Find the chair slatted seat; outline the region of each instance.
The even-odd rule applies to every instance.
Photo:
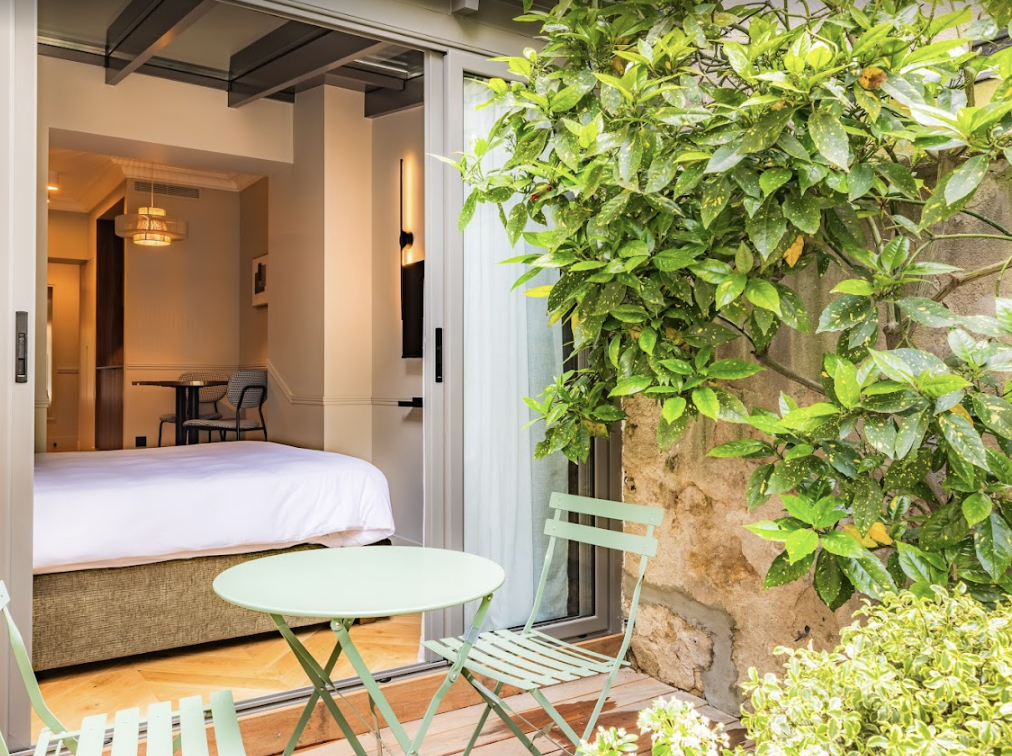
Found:
[[[513,686],[530,694],[571,742],[574,749],[591,737],[616,675],[628,663],[625,659],[631,640],[643,580],[648,559],[657,553],[657,541],[652,531],[663,519],[662,508],[555,493],[549,502],[555,516],[547,521],[545,529],[549,542],[532,612],[522,630],[495,630],[479,634],[463,667],[462,674],[487,705],[463,754],[467,756],[473,748],[489,714],[494,711],[531,754],[542,753],[516,723],[516,716],[499,694],[504,686]],[[629,614],[620,650],[613,658],[555,638],[533,628],[543,597],[558,540],[567,540],[639,555],[638,577],[631,596]],[[577,734],[545,696],[541,689],[557,684],[601,674],[606,675],[605,683],[582,735]],[[457,660],[465,638],[445,638],[423,642],[424,646],[452,663]],[[643,534],[612,530],[602,523],[586,524],[570,521],[570,515],[622,521],[646,527]],[[489,679],[496,684],[491,689],[475,675]]]
[[[11,649],[34,710],[46,726],[40,734],[36,745],[35,756],[45,756],[54,745],[58,754],[65,748],[76,756],[101,756],[111,742],[110,756],[137,756],[141,742],[145,743],[147,756],[210,756],[207,734],[210,723],[218,756],[246,756],[231,690],[217,691],[210,695],[210,706],[204,706],[201,696],[190,696],[180,700],[178,710],[174,713],[171,702],[157,702],[148,707],[146,720],[142,719],[140,708],[125,709],[115,713],[111,722],[108,714],[97,714],[85,717],[78,731],[68,731],[45,704],[22,637],[9,610],[9,595],[4,583],[0,580],[0,610],[5,620]],[[11,756],[6,742],[0,732],[0,756]],[[174,724],[178,720],[178,733]]]

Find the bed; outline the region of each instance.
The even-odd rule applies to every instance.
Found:
[[[225,604],[211,592],[211,581],[218,572],[242,561],[289,549],[366,545],[391,537],[394,527],[386,479],[377,468],[358,458],[264,442],[243,441],[156,449],[36,455],[35,481],[33,662],[37,671],[244,636],[275,629],[268,617]],[[293,618],[297,626],[315,622]]]

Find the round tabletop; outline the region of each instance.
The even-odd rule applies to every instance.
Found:
[[[346,619],[394,616],[448,608],[482,598],[498,589],[506,579],[502,567],[488,559],[463,552],[423,547],[367,546],[319,549],[287,553],[248,561],[225,570],[214,579],[213,590],[224,600],[245,608],[270,614],[331,619]]]
[[[173,379],[168,380],[147,380],[133,381],[131,385],[140,386],[149,386],[172,387],[178,388],[185,387],[202,387],[223,386],[228,384],[228,380],[213,379],[179,380]]]

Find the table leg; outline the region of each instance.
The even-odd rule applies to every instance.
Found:
[[[322,698],[325,705],[355,752],[357,756],[368,756],[351,727],[334,700],[328,688],[331,684],[330,676],[343,648],[338,641],[324,669],[321,667],[295,635],[280,615],[270,615],[307,675],[314,690],[282,756],[291,756],[318,700]],[[342,620],[341,627],[345,622],[350,625],[354,620]]]
[[[185,436],[183,423],[185,422],[187,412],[186,403],[186,392],[185,387],[175,386],[176,400],[175,416],[176,418],[175,446],[181,446],[185,444]]]
[[[188,419],[199,419],[199,393],[200,389],[196,387],[188,387]],[[187,444],[193,444],[199,443],[199,431],[196,429],[190,429],[188,432]]]

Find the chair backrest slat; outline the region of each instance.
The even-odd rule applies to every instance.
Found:
[[[664,510],[658,507],[599,499],[555,492],[551,495],[550,508],[588,515],[626,521],[639,524],[656,526],[660,524],[663,518]]]
[[[657,540],[651,536],[647,536],[610,530],[604,528],[567,522],[561,520],[551,519],[546,522],[545,534],[551,537],[558,537],[591,545],[614,549],[646,556],[652,556],[656,554],[657,546]]]

